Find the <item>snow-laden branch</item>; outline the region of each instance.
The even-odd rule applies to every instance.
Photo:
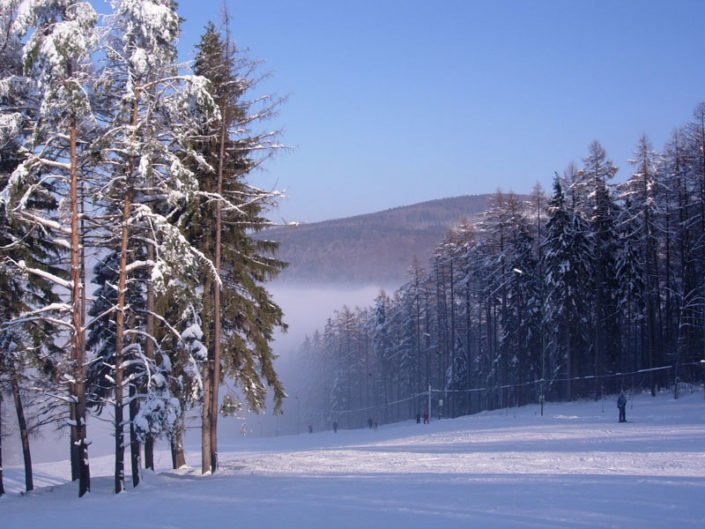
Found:
[[[48,280],[56,285],[70,290],[72,287],[72,282],[61,278],[49,272],[40,269],[27,266],[25,260],[16,261],[12,259],[8,258],[8,261],[12,263],[20,270],[43,278]]]

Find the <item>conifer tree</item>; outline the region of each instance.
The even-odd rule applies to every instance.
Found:
[[[546,228],[546,237],[543,247],[543,260],[542,269],[546,284],[546,302],[543,314],[548,329],[554,329],[547,345],[550,353],[547,374],[549,383],[562,375],[568,380],[578,374],[579,352],[587,350],[590,333],[590,320],[587,316],[589,313],[591,285],[591,248],[586,236],[586,225],[579,213],[568,209],[560,180],[556,177],[554,181],[554,192],[549,205],[549,216]],[[571,383],[567,381],[564,396],[571,400],[574,395]]]
[[[603,147],[596,141],[589,146],[589,154],[584,160],[585,165],[582,171],[586,180],[590,182],[592,203],[589,220],[593,249],[593,270],[595,286],[595,295],[593,309],[594,318],[593,373],[596,377],[606,373],[613,373],[621,353],[619,345],[619,314],[617,308],[617,283],[615,274],[618,251],[618,237],[616,227],[618,208],[608,183],[618,171],[615,165],[609,160]],[[599,398],[601,387],[596,378],[595,398]]]
[[[208,369],[204,375],[203,450],[202,471],[215,471],[217,467],[217,418],[219,411],[219,383],[223,374],[238,382],[250,407],[259,411],[263,406],[266,393],[264,383],[272,388],[276,411],[280,407],[284,392],[273,365],[274,356],[270,344],[275,328],[284,327],[282,310],[272,301],[264,283],[278,274],[285,264],[273,257],[278,245],[272,242],[253,239],[252,234],[270,224],[261,214],[276,200],[276,194],[256,188],[247,180],[252,172],[276,147],[272,135],[253,132],[253,126],[270,116],[273,109],[264,97],[264,106],[257,107],[246,98],[254,83],[252,78],[254,65],[238,52],[228,34],[224,40],[210,23],[199,44],[194,71],[209,80],[210,88],[220,112],[220,121],[201,130],[202,139],[198,147],[204,160],[216,170],[211,172],[199,171],[199,184],[208,194],[200,203],[184,212],[184,224],[189,226],[188,236],[214,264],[221,283],[204,278],[205,291],[212,293],[205,304],[201,320],[213,322],[213,327],[205,330],[209,353]]]
[[[203,77],[178,75],[175,62],[180,20],[171,0],[122,0],[115,3],[115,12],[106,50],[107,64],[102,73],[99,93],[106,124],[99,142],[105,178],[98,195],[109,223],[106,245],[114,267],[116,293],[113,307],[103,312],[102,326],[110,325],[110,318],[115,318],[112,342],[115,350],[111,363],[115,412],[115,493],[124,489],[124,425],[125,387],[129,390],[133,485],[138,483],[140,442],[155,429],[161,432],[165,414],[172,416],[168,406],[156,406],[155,396],[160,393],[167,402],[172,402],[165,392],[167,386],[158,372],[130,379],[125,377],[124,366],[139,361],[148,368],[173,365],[155,357],[152,348],[159,339],[156,330],[149,326],[156,314],[144,292],[178,299],[177,312],[162,320],[169,332],[198,334],[193,329],[194,321],[185,316],[192,313],[191,306],[200,307],[200,297],[196,291],[197,279],[204,269],[217,278],[211,262],[186,239],[178,222],[178,212],[200,195],[199,183],[189,165],[211,170],[191,148],[199,126],[218,114]],[[155,424],[138,420],[137,391],[142,395],[141,401],[151,403],[150,413],[142,414],[142,419],[153,419]],[[134,293],[132,303],[127,303],[130,290]],[[175,343],[182,344],[184,338],[178,335]]]
[[[96,15],[89,3],[75,1],[40,0],[23,4],[11,30],[23,44],[23,66],[25,78],[32,86],[36,99],[36,112],[31,118],[32,135],[26,136],[19,150],[23,160],[12,174],[7,187],[7,209],[18,220],[43,230],[46,240],[69,248],[68,279],[18,261],[19,269],[53,282],[56,287],[68,291],[69,304],[51,305],[44,309],[44,314],[58,313],[54,318],[63,322],[70,333],[68,370],[69,392],[71,403],[72,457],[79,482],[79,496],[84,495],[90,487],[86,434],[85,355],[83,340],[83,289],[81,273],[78,190],[83,176],[79,172],[87,153],[88,129],[92,128],[90,59],[96,44]],[[59,199],[59,210],[65,214],[55,219],[38,214],[29,207],[29,198],[36,193],[46,192],[48,185]]]
[[[634,170],[632,175],[620,188],[620,195],[623,205],[620,223],[623,243],[617,269],[622,292],[622,299],[631,315],[625,322],[625,326],[633,322],[637,322],[643,344],[639,349],[632,344],[632,354],[641,360],[639,352],[643,351],[644,359],[635,365],[639,368],[654,368],[658,357],[658,352],[661,348],[659,328],[661,328],[660,313],[659,233],[664,233],[659,221],[663,216],[659,202],[664,190],[663,185],[660,181],[656,155],[648,139],[644,135],[639,141],[633,162]],[[655,379],[651,375],[651,391],[655,394]]]

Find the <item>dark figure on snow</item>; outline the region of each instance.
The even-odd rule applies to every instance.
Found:
[[[333,429],[334,433],[337,433],[338,425],[337,421],[334,421],[333,424]]]
[[[312,425],[308,425],[308,429],[309,433],[313,433],[313,429]]]
[[[421,420],[421,414],[420,412],[416,414],[416,423],[419,424],[420,424]]]
[[[425,409],[424,412],[423,416],[423,420],[424,424],[428,424],[429,422],[429,413],[428,409]]]
[[[626,406],[627,400],[625,395],[622,391],[619,396],[617,401],[617,405],[619,410],[619,423],[626,422]]]
[[[372,418],[368,418],[368,426],[371,430],[373,427],[373,420]]]

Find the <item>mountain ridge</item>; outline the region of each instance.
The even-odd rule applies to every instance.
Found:
[[[261,239],[273,240],[281,243],[277,258],[290,263],[278,280],[285,283],[344,284],[380,284],[393,286],[402,284],[406,278],[406,272],[415,258],[424,266],[448,230],[463,220],[476,221],[483,212],[487,210],[493,194],[469,195],[432,200],[370,213],[315,222],[271,228],[256,235]]]

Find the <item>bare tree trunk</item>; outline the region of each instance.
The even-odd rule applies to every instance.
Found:
[[[134,163],[131,158],[127,164],[126,173],[128,182],[123,199],[123,203],[118,280],[116,326],[114,379],[115,383],[115,461],[114,490],[116,494],[124,491],[124,423],[123,381],[124,377],[123,367],[124,353],[125,315],[127,274],[127,257],[129,241],[129,221],[132,204],[132,191],[129,182],[132,175]],[[137,80],[130,121],[133,131],[132,135],[134,140],[138,116],[140,91],[141,87]],[[133,474],[133,480],[139,476],[139,470]]]
[[[71,481],[76,481],[79,479],[80,471],[80,451],[77,433],[77,429],[71,426],[69,435],[70,449],[71,477]],[[76,423],[76,408],[73,402],[69,406],[69,423],[72,425]]]
[[[213,473],[217,468],[217,427],[219,407],[219,390],[221,355],[221,285],[219,281],[213,281],[214,325],[213,348],[213,366],[211,384],[210,447],[210,468]],[[223,191],[223,182],[225,147],[227,136],[227,105],[223,109],[223,118],[221,129],[219,152],[217,192],[220,197]],[[221,270],[222,248],[222,203],[219,199],[216,203],[215,249],[214,264],[219,279]]]
[[[139,402],[136,395],[137,391],[135,385],[131,383],[129,390],[129,405],[130,427],[131,468],[132,480],[133,487],[137,487],[140,483],[141,461],[141,443],[139,442],[135,425],[136,418],[139,411]]]
[[[2,456],[2,392],[0,392],[0,497],[5,494],[4,485],[3,471]]]
[[[145,439],[144,448],[145,468],[148,469],[154,470],[154,439],[152,435],[148,434]]]
[[[145,346],[145,353],[148,359],[153,361],[155,358],[153,337],[155,336],[155,297],[153,284],[150,278],[147,282],[147,309],[146,322],[147,338]],[[154,470],[154,440],[151,434],[147,434],[145,441],[144,450],[145,468]],[[154,245],[150,243],[147,246],[147,258],[149,262],[154,262]]]
[[[70,428],[75,429],[75,434],[78,451],[79,497],[90,491],[90,471],[89,467],[86,437],[86,406],[85,383],[85,368],[84,364],[85,356],[82,323],[82,299],[81,264],[80,259],[81,255],[79,227],[78,180],[76,121],[74,117],[70,129],[70,167],[71,253],[70,271],[72,318],[71,355],[73,366],[73,379],[71,383],[71,395],[73,402],[75,419]]]
[[[34,487],[30,447],[29,440],[29,433],[21,398],[18,377],[17,373],[13,370],[10,377],[13,397],[14,401],[20,434],[22,447],[25,476],[25,487],[27,492],[32,491]]]
[[[121,244],[119,266],[118,291],[116,320],[115,363],[114,371],[115,389],[115,471],[114,478],[115,482],[114,489],[115,493],[119,493],[124,490],[124,440],[123,417],[123,352],[125,317],[126,278],[127,254],[129,234],[129,228],[128,224],[131,205],[131,198],[129,192],[124,196],[121,238]]]
[[[209,352],[209,358],[203,369],[203,394],[201,438],[202,436],[202,473],[204,474],[211,471],[211,451],[210,447],[211,433],[211,417],[212,403],[211,398],[213,354]]]
[[[170,445],[171,451],[173,469],[178,469],[186,465],[185,455],[183,447],[184,417],[183,410],[178,419],[178,425],[174,432]]]

